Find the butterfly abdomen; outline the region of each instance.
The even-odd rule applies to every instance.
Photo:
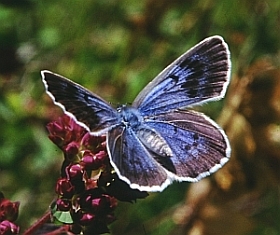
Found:
[[[136,131],[137,136],[140,140],[148,149],[157,154],[164,157],[167,156],[172,156],[172,151],[167,143],[161,135],[159,134],[154,130],[150,128],[144,126],[142,127],[141,127],[137,130]]]

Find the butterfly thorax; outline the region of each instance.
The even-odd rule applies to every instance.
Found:
[[[137,129],[143,122],[143,118],[140,113],[137,109],[126,105],[123,105],[119,107],[118,106],[117,110],[120,115],[121,120],[124,125],[127,126],[132,127],[130,128]]]

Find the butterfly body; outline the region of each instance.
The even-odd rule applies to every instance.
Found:
[[[228,47],[221,37],[215,36],[205,39],[185,53],[168,66],[142,90],[131,105],[122,105],[116,109],[103,99],[79,85],[57,74],[47,71],[42,71],[43,81],[47,92],[56,105],[60,106],[66,114],[74,118],[80,125],[84,127],[93,135],[107,134],[107,149],[111,163],[119,177],[133,188],[145,191],[161,191],[174,180],[195,182],[214,172],[227,162],[230,156],[230,146],[227,137],[222,129],[212,120],[201,113],[185,109],[194,105],[199,105],[209,101],[221,99],[224,95],[229,81],[231,67]]]
[[[120,115],[121,122],[122,122],[124,126],[138,129],[136,128],[139,126],[144,122],[143,118],[140,113],[136,108],[130,107],[126,105],[122,105],[121,107],[117,108],[117,111]]]
[[[148,120],[144,120],[144,119],[140,112],[135,108],[124,105],[120,106],[122,107],[117,108],[117,110],[120,114],[120,116],[121,122],[125,129],[131,128],[131,129],[139,139],[142,143],[146,147],[151,151],[152,151],[162,156],[171,156],[172,152],[165,140],[161,137],[159,133],[158,133],[147,125],[144,123]]]

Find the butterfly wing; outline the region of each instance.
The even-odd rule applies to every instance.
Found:
[[[177,59],[166,68],[151,82],[140,92],[133,103],[133,106],[139,109],[140,113],[144,116],[156,115],[176,109],[198,104],[212,100],[218,100],[224,96],[229,81],[231,64],[230,63],[230,55],[227,44],[224,41],[220,36],[213,36],[204,40],[189,50]]]
[[[206,39],[181,56],[170,65],[140,92],[133,103],[133,107],[137,109],[144,119],[144,123],[139,123],[139,127],[121,120],[121,115],[106,102],[93,93],[61,76],[47,71],[42,71],[43,80],[47,92],[54,102],[89,131],[107,133],[107,147],[111,163],[120,178],[129,184],[131,188],[147,191],[161,191],[174,180],[185,181],[196,181],[208,175],[218,169],[228,160],[230,153],[230,147],[226,136],[214,121],[201,114],[191,111],[183,111],[178,109],[223,97],[229,81],[230,66],[229,53],[227,46],[221,37],[215,36]],[[135,114],[131,111],[127,118]]]
[[[116,110],[111,107],[108,103],[96,95],[77,84],[57,74],[45,70],[41,72],[43,82],[47,93],[52,99],[54,103],[62,108],[65,113],[73,118],[82,126],[91,132],[97,132],[106,133],[106,131],[119,123],[119,117]]]
[[[202,114],[194,111],[180,110],[179,110],[165,114],[159,115],[151,119],[147,120],[145,124],[157,131],[166,141],[174,154],[170,158],[172,165],[169,169],[173,169],[173,178],[180,181],[197,181],[206,176],[214,172],[227,162],[230,156],[230,147],[228,139],[223,131],[214,121]]]
[[[170,176],[169,172],[165,170],[158,161],[154,160],[157,158],[156,154],[150,151],[144,146],[135,133],[130,127],[119,126],[110,130],[107,136],[107,146],[109,150],[109,156],[112,164],[119,177],[127,183],[134,189],[138,189],[142,191],[160,191],[171,183]]]

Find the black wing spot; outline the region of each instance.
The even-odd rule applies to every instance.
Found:
[[[178,83],[179,79],[179,76],[178,76],[174,74],[170,74],[169,77],[173,79],[175,82],[176,83]]]
[[[193,137],[195,141],[199,140],[199,134],[195,133]]]
[[[157,155],[157,157],[155,158],[158,163],[159,163],[165,168],[169,171],[175,174],[176,174],[176,169],[172,161],[169,157],[164,157]]]
[[[84,93],[84,97],[83,97],[86,102],[89,103],[90,102],[89,95],[85,94]]]
[[[185,145],[184,148],[186,151],[190,151],[191,150],[191,146],[189,145]]]
[[[208,74],[207,69],[207,64],[205,64],[205,62],[203,58],[199,58],[199,59],[194,56],[193,57],[186,59],[181,65],[185,64],[185,66],[189,68],[189,72],[187,77],[185,78],[185,82],[182,83],[181,88],[184,89],[187,94],[189,98],[193,98],[202,97],[205,95],[203,89],[202,91],[203,84],[207,82],[207,78]]]
[[[200,84],[198,79],[193,79],[195,80],[190,79],[188,80],[181,85],[181,88],[185,90],[185,91],[188,95],[188,97],[193,98],[198,97],[199,95],[199,89],[198,89]]]

